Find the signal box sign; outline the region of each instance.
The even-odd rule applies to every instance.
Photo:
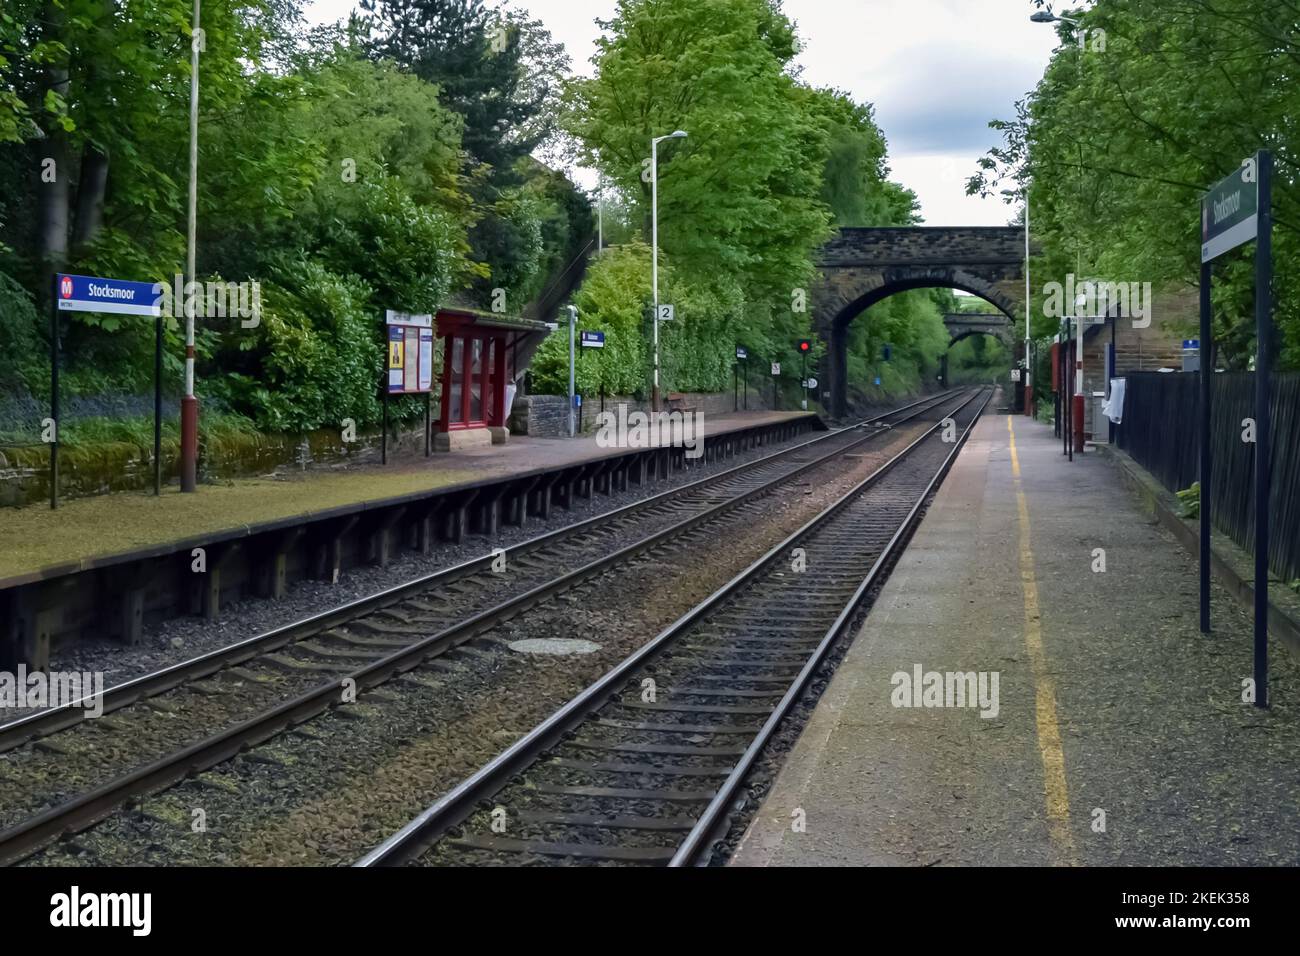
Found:
[[[432,388],[432,374],[434,336],[432,315],[413,315],[389,310],[386,316],[388,357],[387,366],[387,391],[391,394],[413,394],[430,392]]]

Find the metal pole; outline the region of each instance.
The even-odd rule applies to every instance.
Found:
[[[745,361],[743,367],[742,373],[743,381],[743,402],[744,410],[748,410],[748,396],[747,373],[747,361]]]
[[[425,435],[425,452],[426,458],[431,457],[431,391],[426,392],[424,429]]]
[[[739,411],[739,375],[740,371],[738,358],[733,368],[733,411]]]
[[[1070,343],[1069,338],[1069,320],[1064,318],[1061,328],[1059,347],[1058,363],[1060,371],[1060,381],[1058,390],[1059,400],[1059,408],[1058,417],[1060,421],[1063,444],[1062,454],[1068,456],[1070,443],[1072,439],[1069,427],[1069,417],[1070,397],[1068,393],[1069,384],[1068,361]]]
[[[598,218],[598,257],[603,251],[603,176],[598,181],[598,200],[597,204]]]
[[[387,379],[387,375],[383,384],[382,413],[381,440],[381,463],[386,465],[387,461],[388,428],[389,420],[389,389]]]
[[[154,488],[156,497],[161,495],[162,472],[161,458],[162,412],[162,379],[163,357],[164,320],[161,310],[155,320],[154,415]]]
[[[1073,450],[1080,453],[1084,452],[1085,400],[1083,378],[1083,342],[1084,326],[1082,316],[1077,316],[1076,321],[1075,357],[1075,389],[1073,405],[1071,412],[1072,428],[1074,433]]]
[[[1076,426],[1075,417],[1079,410],[1077,401],[1080,378],[1080,368],[1077,357],[1081,333],[1081,325],[1076,332],[1075,352],[1076,358],[1072,364],[1072,372],[1075,384],[1075,393],[1071,397],[1070,406],[1067,412],[1068,432],[1067,438],[1068,460],[1073,461],[1075,446],[1075,432]],[[1072,323],[1067,318],[1067,331]]]
[[[653,326],[653,346],[654,358],[652,400],[652,410],[658,413],[660,397],[659,309],[658,270],[658,251],[657,194],[657,148],[659,139],[652,138],[652,244]]]
[[[1271,371],[1273,326],[1272,318],[1271,193],[1272,154],[1262,149],[1257,155],[1258,195],[1258,227],[1255,262],[1255,297],[1257,334],[1256,387],[1254,641],[1254,669],[1257,708],[1268,708],[1268,627],[1270,486]]]
[[[195,295],[186,295],[186,310],[185,394],[182,400],[181,421],[181,492],[196,492],[198,437],[198,407],[194,390],[195,356]],[[198,92],[200,29],[200,0],[194,0],[191,49],[190,119],[190,148],[186,274],[190,283],[196,283],[197,166],[198,162]]]
[[[568,391],[569,417],[569,434],[571,438],[575,437],[575,416],[574,412],[575,396],[575,334],[577,314],[577,310],[574,305],[567,306],[570,315],[569,330],[569,387]]]
[[[58,506],[59,465],[58,458],[58,435],[60,412],[59,364],[60,360],[59,343],[58,274],[55,274],[52,282],[50,340],[51,382],[51,419],[53,423],[52,441],[50,443],[50,509],[55,510]]]
[[[1030,358],[1031,342],[1031,300],[1030,255],[1029,187],[1026,183],[1025,192],[1025,228],[1024,233],[1025,255],[1025,336],[1024,407],[1025,415],[1032,415],[1032,367]]]
[[[1116,377],[1117,367],[1117,328],[1120,317],[1118,313],[1111,319],[1111,341],[1105,369],[1106,379],[1104,385],[1107,400],[1111,399],[1111,381]],[[1113,421],[1108,421],[1107,428],[1107,443],[1113,446],[1115,442],[1115,426]]]
[[[1211,300],[1212,267],[1210,261],[1201,264],[1200,285],[1200,353],[1199,388],[1200,407],[1199,438],[1199,484],[1200,490],[1199,513],[1200,531],[1199,550],[1200,630],[1207,635],[1211,630],[1211,602],[1210,587],[1211,565],[1211,479],[1212,469],[1211,446],[1211,364],[1208,360],[1212,335]]]

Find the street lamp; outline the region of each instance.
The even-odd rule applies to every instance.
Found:
[[[1031,325],[1030,233],[1029,208],[1030,183],[1026,180],[1021,191],[1024,204],[1024,231],[1025,317],[1023,391],[1024,399],[1022,411],[1024,415],[1033,417],[1032,372],[1031,349],[1032,344]],[[1027,118],[1022,125],[1026,151],[1029,137],[1029,124]],[[1016,194],[1010,190],[1004,190],[1003,194],[1009,199]]]
[[[1024,189],[1024,210],[1025,222],[1024,235],[1025,257],[1025,326],[1024,358],[1025,362],[1023,378],[1024,415],[1034,417],[1033,400],[1031,346],[1031,292],[1030,269],[1030,211],[1029,206],[1030,184],[1026,183]]]
[[[684,131],[678,130],[670,134],[652,139],[652,246],[653,330],[654,369],[653,378],[652,407],[655,412],[659,411],[660,383],[659,316],[658,267],[658,248],[657,237],[658,231],[657,208],[657,151],[659,143],[666,140],[686,138],[688,134]]]
[[[1082,327],[1080,323],[1076,346],[1076,392],[1074,403],[1081,420],[1082,416],[1083,401],[1081,377],[1082,363]],[[1031,21],[1037,23],[1047,23],[1064,22],[1078,28],[1082,22],[1078,19],[1056,15],[1049,10],[1039,10],[1029,16]],[[1026,186],[1026,228],[1025,232],[1026,254],[1026,266],[1028,272],[1029,232],[1028,186]],[[1026,318],[1026,349],[1028,353],[1029,338],[1028,316]],[[1082,77],[1082,59],[1080,59],[1079,66],[1080,77]],[[1026,298],[1028,303],[1029,293],[1028,275]]]
[[[1076,26],[1081,22],[1077,19],[1055,15],[1049,11],[1037,11],[1030,16],[1031,21],[1037,23],[1042,23],[1065,22]]]
[[[195,313],[197,305],[197,293],[192,286],[187,286],[185,299],[186,337],[184,392],[181,404],[181,492],[193,492],[197,491],[198,404],[194,389],[195,367]],[[186,270],[188,282],[196,284],[196,244],[197,198],[199,64],[199,52],[202,44],[200,22],[200,0],[194,0],[191,45],[189,177]]]

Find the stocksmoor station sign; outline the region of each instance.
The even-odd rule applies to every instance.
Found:
[[[1248,242],[1254,240],[1256,329],[1254,463],[1255,492],[1254,657],[1255,705],[1268,707],[1268,569],[1270,501],[1270,381],[1274,333],[1272,314],[1271,189],[1273,159],[1270,152],[1263,150],[1244,160],[1238,169],[1211,187],[1201,201],[1202,247],[1201,251],[1199,367],[1200,403],[1200,630],[1210,632],[1211,512],[1212,499],[1211,422],[1211,387],[1214,363],[1211,301],[1213,260]]]

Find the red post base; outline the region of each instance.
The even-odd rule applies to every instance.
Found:
[[[195,492],[197,488],[198,420],[198,402],[195,396],[184,396],[181,403],[181,462],[180,475],[182,492]]]
[[[1075,394],[1073,398],[1072,413],[1072,421],[1074,437],[1074,452],[1083,453],[1085,443],[1084,416],[1085,404],[1083,395]]]
[[[1024,415],[1032,418],[1034,414],[1033,391],[1032,386],[1027,386],[1024,390]]]

